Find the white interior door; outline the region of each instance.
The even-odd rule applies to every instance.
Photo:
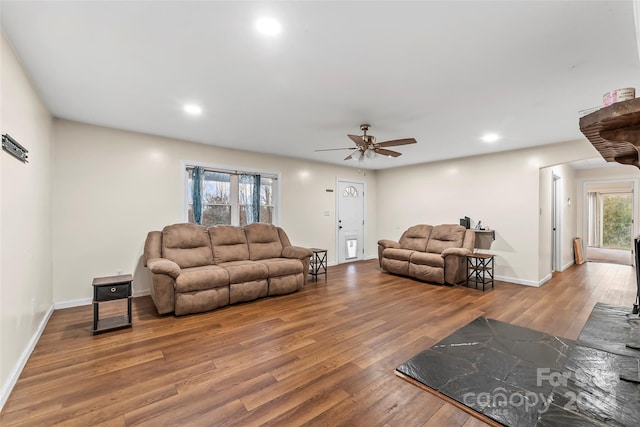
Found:
[[[338,263],[341,263],[364,259],[364,247],[363,243],[364,237],[364,183],[345,181],[338,180],[337,197],[337,245]]]

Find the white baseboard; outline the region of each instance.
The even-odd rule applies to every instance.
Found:
[[[573,260],[561,267],[561,272],[565,271],[567,269],[576,263]]]
[[[147,290],[134,291],[133,293],[133,297],[137,297],[146,296],[150,295],[150,289],[145,289]]]
[[[92,302],[92,298],[82,298],[84,299],[71,300],[67,301],[57,302],[53,305],[56,310],[81,306],[90,305]],[[133,297],[137,297],[150,295],[150,289],[135,291],[133,293]]]
[[[537,287],[541,286],[552,278],[552,274],[550,272],[549,274],[544,277],[544,278],[539,281]]]
[[[538,282],[534,281],[519,279],[511,277],[499,276],[495,275],[495,280],[506,282],[523,285],[536,287],[540,287],[540,286],[551,278],[551,275]]]
[[[537,287],[541,286],[552,278],[552,274],[550,273],[544,277],[540,280],[536,282],[536,281],[523,280],[510,277],[496,276],[495,277],[496,280],[512,283],[530,286]],[[574,265],[574,262],[570,262],[563,266],[561,271],[564,271],[573,265]]]
[[[92,302],[92,298],[81,299],[58,302],[51,305],[28,344],[10,375],[7,381],[2,387],[0,394],[0,410],[2,409],[15,385],[21,373],[44,330],[51,316],[55,310],[80,306],[90,305]],[[148,289],[134,292],[134,297],[150,295],[150,290]]]
[[[58,302],[54,303],[54,307],[56,310],[75,307],[80,306],[88,305],[92,303],[92,298],[86,298],[82,299],[74,300]]]
[[[4,383],[0,392],[0,410],[2,410],[22,371],[35,347],[47,324],[54,310],[54,305],[51,305],[38,326],[37,330],[36,330],[8,378],[5,384]]]

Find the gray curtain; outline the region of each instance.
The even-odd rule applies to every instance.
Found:
[[[201,224],[202,218],[202,198],[203,176],[203,167],[194,167],[192,174],[192,192],[193,208],[194,220],[196,224]]]
[[[600,227],[600,196],[598,192],[588,192],[587,198],[588,202],[588,220],[587,229],[588,233],[587,240],[587,246],[596,247],[600,247],[600,236],[601,232]]]
[[[240,182],[246,184],[250,184],[251,191],[246,196],[245,206],[246,222],[248,224],[255,223],[260,221],[260,185],[261,179],[260,175],[240,175]]]

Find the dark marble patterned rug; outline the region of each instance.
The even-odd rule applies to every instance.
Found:
[[[633,375],[637,372],[640,354],[632,355],[615,354],[590,346],[593,334],[598,335],[603,331],[595,327],[588,329],[589,320],[578,342],[483,317],[479,317],[432,347],[418,354],[398,367],[396,371],[402,377],[482,418],[486,421],[509,426],[596,426],[609,425],[640,426],[640,385],[618,379],[621,373]],[[618,323],[629,323],[625,315],[631,310],[613,308],[619,312],[613,316]],[[636,333],[640,339],[640,323],[626,330],[628,334],[616,339],[625,340]],[[598,304],[594,310],[596,316],[602,315],[601,311],[609,312],[611,307]]]

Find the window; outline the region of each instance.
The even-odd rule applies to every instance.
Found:
[[[356,198],[358,197],[358,193],[357,189],[353,186],[347,186],[344,191],[343,193],[343,197],[349,197]]]
[[[238,225],[243,226],[255,222],[274,223],[276,208],[274,193],[277,187],[277,176],[273,174],[217,170],[203,167],[186,166],[187,186],[188,222],[201,224],[205,226],[216,225]]]

